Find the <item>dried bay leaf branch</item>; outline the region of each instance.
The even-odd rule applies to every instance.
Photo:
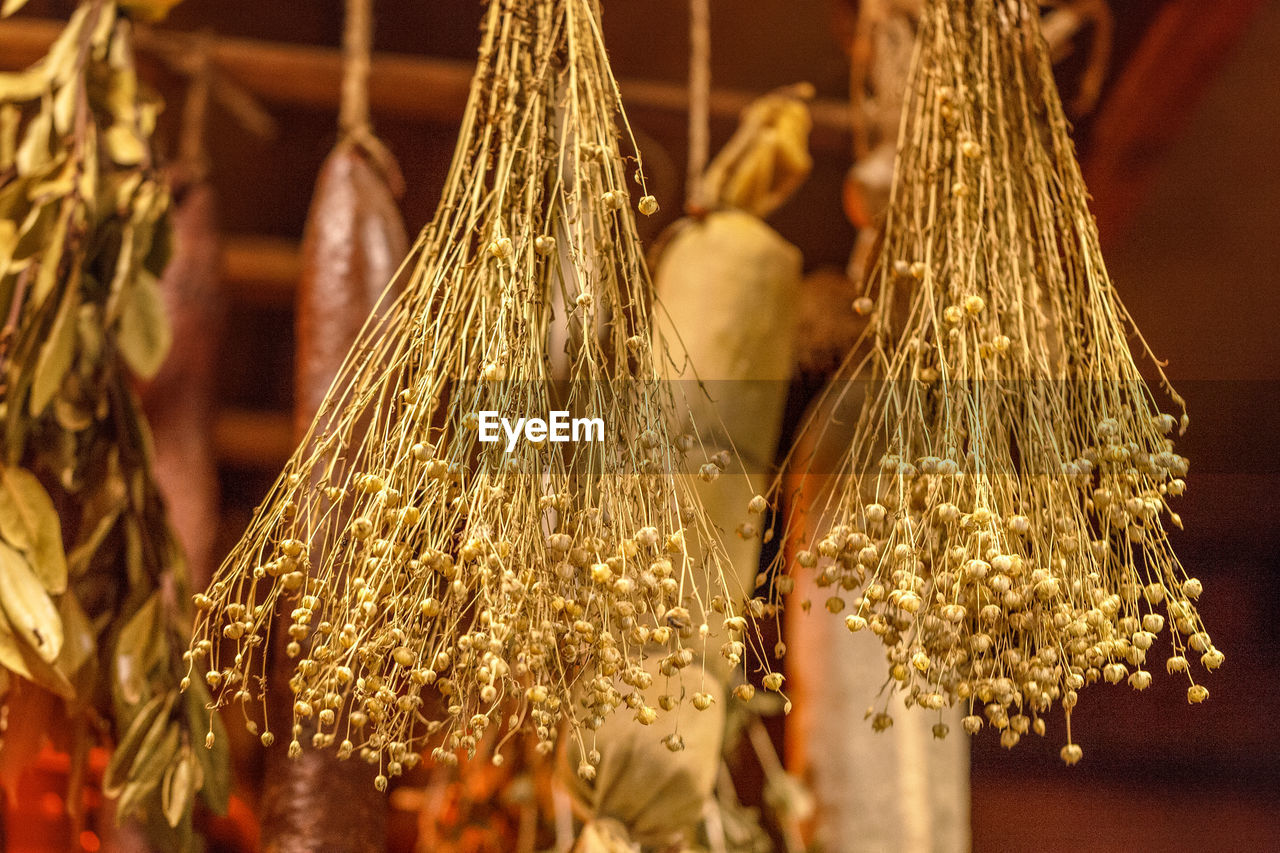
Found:
[[[56,745],[73,753],[68,811],[78,820],[78,791],[90,739],[107,730],[118,744],[105,788],[118,797],[117,814],[139,816],[157,850],[193,850],[192,807],[206,779],[217,789],[203,797],[214,808],[226,807],[226,746],[196,747],[210,732],[206,696],[179,697],[188,618],[179,604],[186,598],[185,567],[152,475],[150,439],[131,382],[157,372],[173,337],[155,284],[170,255],[169,189],[152,153],[151,136],[160,106],[140,88],[134,66],[131,5],[104,0],[83,0],[45,58],[19,74],[0,74],[0,352],[0,665],[0,701],[39,690],[54,695],[64,725]],[[26,757],[14,744],[0,742],[0,764],[18,773]],[[138,6],[142,13],[163,12],[171,2]]]

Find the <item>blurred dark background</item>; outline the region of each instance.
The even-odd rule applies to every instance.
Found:
[[[1193,461],[1177,544],[1190,574],[1204,580],[1203,617],[1228,662],[1208,679],[1209,703],[1189,707],[1182,682],[1158,673],[1153,687],[1140,697],[1126,687],[1094,686],[1073,714],[1073,730],[1087,752],[1079,767],[1063,767],[1055,739],[1026,739],[1010,753],[986,736],[972,745],[974,850],[1259,850],[1280,848],[1280,728],[1273,719],[1280,701],[1280,401],[1280,167],[1280,3],[1254,0],[1123,0],[1111,4],[1117,21],[1111,66],[1098,108],[1077,121],[1076,137],[1114,277],[1130,311],[1189,403],[1192,425],[1179,450]],[[246,65],[230,74],[262,97],[279,126],[273,139],[257,139],[220,111],[212,115],[208,139],[224,237],[224,280],[232,312],[219,360],[217,444],[225,509],[219,523],[226,544],[237,537],[291,447],[292,287],[297,275],[296,252],[316,172],[336,138],[336,76],[282,86]],[[738,0],[713,4],[713,86],[727,93],[713,123],[713,149],[734,130],[735,93],[751,95],[803,79],[814,84],[819,95],[813,176],[772,224],[805,252],[806,269],[843,268],[855,235],[841,211],[841,185],[851,160],[842,109],[848,96],[847,6],[838,0]],[[412,234],[430,218],[449,161],[459,110],[456,79],[466,80],[482,6],[478,0],[382,0],[376,4],[378,51],[442,59],[441,90],[379,91],[375,68],[374,126],[401,162],[408,189],[401,204]],[[643,150],[662,213],[642,223],[648,239],[679,215],[686,140],[683,92],[688,50],[686,8],[683,0],[607,0],[606,36]],[[167,30],[212,30],[222,36],[331,49],[325,60],[334,69],[343,20],[340,0],[185,0],[163,25]],[[152,75],[171,106],[164,130],[172,138],[184,83],[163,68]],[[61,0],[33,0],[20,18],[65,18],[74,4]],[[0,66],[15,67],[35,59],[6,39],[7,24],[0,23]],[[1081,64],[1070,58],[1061,67],[1065,90]]]

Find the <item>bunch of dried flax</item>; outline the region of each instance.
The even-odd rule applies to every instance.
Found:
[[[197,636],[189,655],[192,679],[213,686],[222,703],[239,703],[264,742],[273,742],[278,719],[262,727],[264,651],[274,613],[288,613],[294,671],[290,753],[301,754],[304,722],[314,728],[310,742],[379,765],[378,787],[417,762],[420,747],[434,745],[434,758],[451,764],[489,732],[527,728],[550,752],[563,720],[582,750],[581,775],[592,776],[599,758],[589,734],[623,704],[646,726],[672,711],[667,746],[682,748],[677,716],[700,690],[679,676],[710,645],[711,627],[693,614],[718,612],[731,636],[718,651],[736,666],[758,649],[716,532],[680,467],[696,436],[675,434],[672,394],[658,379],[650,320],[652,291],[631,212],[630,175],[619,146],[619,94],[606,59],[596,0],[492,0],[485,17],[483,42],[455,154],[438,214],[418,238],[386,297],[363,329],[309,431],[207,593],[197,595]],[[604,442],[529,441],[512,448],[479,440],[479,412],[542,418],[555,409],[604,419]],[[671,684],[654,707],[641,696],[654,679],[642,663],[660,656],[660,677]],[[658,209],[637,168],[642,213]],[[723,457],[703,465],[709,480],[725,465]],[[763,614],[769,605],[756,597],[748,610]]]
[[[1187,674],[1190,702],[1202,702],[1208,692],[1190,673],[1187,655],[1196,651],[1208,671],[1223,662],[1196,613],[1201,583],[1188,578],[1172,551],[1164,523],[1181,524],[1167,502],[1183,490],[1187,461],[1173,452],[1170,436],[1179,420],[1160,412],[1125,340],[1135,330],[1108,277],[1041,33],[1036,5],[1018,0],[930,0],[923,14],[908,88],[889,210],[859,310],[873,310],[866,358],[849,370],[870,382],[850,450],[840,469],[847,485],[826,507],[834,525],[798,562],[817,569],[831,613],[844,613],[849,630],[871,629],[888,648],[889,683],[912,703],[935,711],[955,702],[969,709],[963,727],[973,734],[989,723],[1010,748],[1029,730],[1044,733],[1044,715],[1058,703],[1068,716],[1063,760],[1074,764],[1082,750],[1071,741],[1070,713],[1084,685],[1099,680],[1148,687],[1147,653],[1168,624],[1169,671]],[[883,710],[873,717],[878,729],[893,722]]]

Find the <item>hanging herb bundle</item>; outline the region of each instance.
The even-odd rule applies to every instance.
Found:
[[[1224,662],[1196,614],[1201,582],[1188,578],[1172,550],[1164,524],[1181,525],[1168,500],[1183,491],[1187,460],[1173,452],[1174,415],[1161,413],[1125,339],[1136,331],[1107,274],[1033,3],[1007,0],[930,0],[923,15],[908,87],[890,206],[868,281],[874,302],[865,360],[850,367],[869,384],[852,445],[841,471],[848,486],[827,507],[833,526],[814,548],[797,556],[832,592],[826,606],[854,631],[871,629],[887,646],[891,685],[913,704],[936,710],[955,702],[969,709],[963,725],[970,734],[992,725],[1008,748],[1029,730],[1044,734],[1044,715],[1060,704],[1067,717],[1066,763],[1079,761],[1082,749],[1071,741],[1070,713],[1084,685],[1100,680],[1145,689],[1152,680],[1146,656],[1162,635],[1172,646],[1166,669],[1189,678],[1188,700],[1201,703],[1208,692],[1191,674],[1192,652],[1209,671]],[[893,722],[883,711],[872,722],[879,729]],[[1183,403],[1152,364],[1176,405]]]
[[[196,596],[198,633],[191,652],[192,681],[212,684],[221,703],[240,702],[254,731],[265,713],[264,656],[274,613],[290,614],[293,700],[289,752],[301,755],[303,739],[379,765],[378,787],[418,761],[418,749],[434,744],[434,758],[450,764],[489,731],[526,727],[549,752],[564,720],[586,758],[579,772],[590,778],[598,755],[585,738],[624,702],[642,725],[673,711],[667,745],[680,749],[679,713],[696,713],[697,684],[680,685],[680,672],[705,652],[740,664],[758,644],[734,602],[741,598],[714,529],[680,465],[696,437],[675,434],[672,394],[659,380],[651,337],[651,288],[630,208],[628,168],[619,149],[618,92],[604,53],[597,0],[493,0],[488,7],[478,65],[440,208],[412,248],[395,281],[356,342],[310,429],[207,593]],[[556,409],[603,421],[603,440],[491,442],[481,442],[480,413],[543,418]],[[642,695],[654,680],[641,663],[656,654],[669,687],[654,707]],[[724,466],[711,460],[700,471],[709,480]],[[652,214],[658,203],[644,194],[638,209]],[[276,740],[269,720],[263,742]]]
[[[143,94],[133,65],[131,20],[113,2],[83,2],[43,60],[22,73],[0,75],[0,301],[8,315],[0,340],[0,380],[3,384],[0,445],[0,684],[9,715],[44,728],[0,746],[6,768],[22,763],[47,735],[74,755],[70,808],[77,810],[87,748],[106,734],[117,745],[103,780],[122,817],[139,813],[168,850],[192,843],[191,807],[199,790],[215,808],[226,804],[226,755],[203,748],[208,728],[207,691],[179,694],[185,636],[183,564],[152,479],[148,433],[130,384],[130,373],[151,377],[163,361],[170,335],[156,281],[169,255],[168,192],[152,160],[150,136],[160,104]]]

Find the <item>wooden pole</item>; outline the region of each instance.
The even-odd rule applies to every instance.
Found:
[[[342,54],[338,49],[285,44],[251,39],[219,38],[211,48],[210,59],[224,74],[264,102],[333,110],[339,105],[343,74]],[[474,67],[472,63],[403,54],[374,53],[369,76],[369,102],[372,112],[446,123],[456,122],[462,116]],[[42,57],[65,23],[37,18],[0,21],[0,69],[24,68]],[[686,116],[689,100],[684,84],[626,79],[619,84],[628,110],[638,115],[659,117],[674,123]],[[820,99],[810,104],[815,130],[811,145],[844,152],[848,145],[848,107],[843,101]],[[758,93],[724,89],[710,91],[707,108],[713,121],[736,122],[739,113]],[[195,43],[196,35],[175,31],[139,28],[139,46],[146,51]]]

